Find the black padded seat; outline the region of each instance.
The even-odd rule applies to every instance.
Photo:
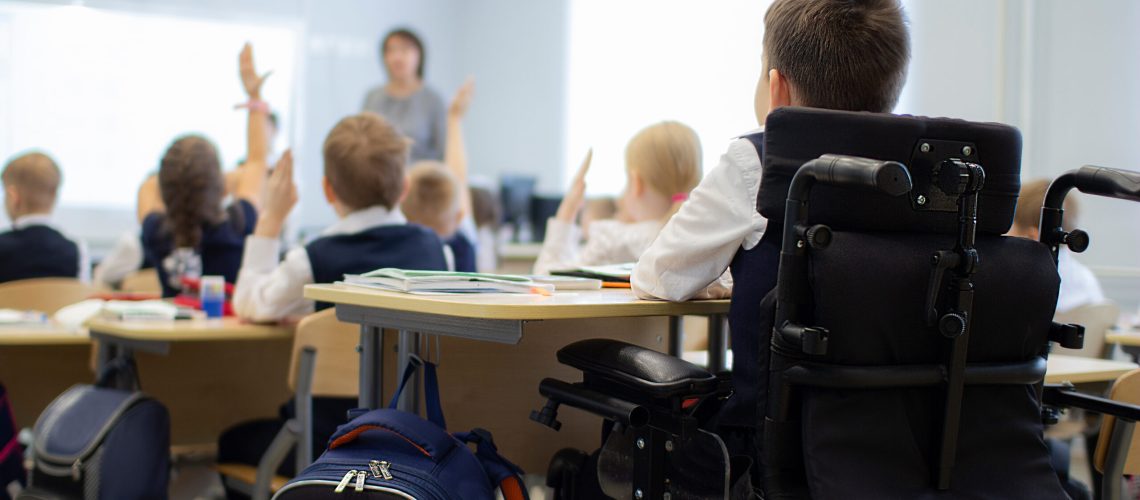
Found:
[[[654,397],[665,398],[681,396],[710,394],[718,389],[718,378],[697,365],[666,354],[620,341],[607,339],[589,339],[570,344],[558,351],[557,356],[560,363],[582,370],[586,374],[606,378]]]

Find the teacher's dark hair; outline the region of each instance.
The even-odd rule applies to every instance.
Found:
[[[397,37],[402,38],[412,43],[417,49],[420,55],[419,62],[417,69],[417,76],[422,80],[424,76],[424,69],[426,58],[426,53],[421,39],[413,32],[406,28],[397,28],[385,35],[380,47],[380,51],[382,58],[386,51],[390,40]]]

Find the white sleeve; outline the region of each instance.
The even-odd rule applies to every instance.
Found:
[[[564,222],[552,217],[547,220],[545,237],[542,248],[534,266],[533,273],[539,275],[548,274],[550,270],[562,269],[576,266],[578,257],[581,234],[580,228],[576,224]]]
[[[288,316],[297,316],[311,313],[314,309],[313,302],[303,298],[303,286],[315,282],[306,249],[302,247],[289,251],[281,263],[277,264],[280,242],[274,238],[251,236],[246,240],[241,269],[238,276],[234,294],[234,305],[236,313],[243,318],[259,322],[279,320]]]
[[[93,279],[95,284],[109,286],[120,282],[133,272],[137,271],[142,267],[143,259],[141,244],[137,231],[122,234],[112,249],[94,269]]]
[[[90,256],[88,247],[85,240],[76,240],[75,242],[78,248],[79,270],[77,278],[81,282],[87,284],[91,284],[91,275],[92,271],[90,261]]]
[[[750,249],[758,243],[767,222],[755,209],[760,182],[760,162],[754,147],[746,139],[733,141],[717,166],[705,177],[676,214],[670,219],[648,250],[643,253],[631,277],[632,287],[639,297],[681,301],[696,297],[707,298],[727,297],[731,291],[731,281],[722,277],[739,248]]]

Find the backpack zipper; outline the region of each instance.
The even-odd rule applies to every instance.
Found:
[[[394,476],[391,474],[390,469],[391,464],[387,461],[370,460],[369,467],[374,478],[388,480],[392,480]]]
[[[343,493],[350,481],[357,475],[358,471],[354,470],[351,470],[345,474],[334,490],[335,493]]]

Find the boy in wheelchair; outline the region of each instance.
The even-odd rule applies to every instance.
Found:
[[[1042,382],[1049,340],[1068,346],[1081,343],[1081,328],[1051,323],[1058,287],[1056,249],[1063,243],[1078,251],[1088,239],[1061,229],[1061,203],[1070,188],[1140,201],[1140,176],[1104,169],[1075,172],[1046,197],[1041,243],[1000,236],[1010,230],[1020,179],[1020,134],[1009,126],[888,115],[902,86],[909,49],[904,17],[897,1],[775,0],[765,19],[765,72],[757,88],[757,116],[766,130],[737,139],[641,259],[631,280],[638,296],[677,300],[718,296],[706,288],[728,267],[734,279],[729,320],[735,363],[730,377],[714,375],[669,356],[612,340],[581,341],[559,351],[558,361],[583,370],[583,383],[572,384],[547,378],[539,389],[550,401],[531,418],[557,429],[560,403],[582,408],[607,418],[603,448],[591,457],[569,451],[554,457],[548,479],[562,498],[708,498],[747,497],[753,488],[767,498],[1066,498],[1042,438]]]

